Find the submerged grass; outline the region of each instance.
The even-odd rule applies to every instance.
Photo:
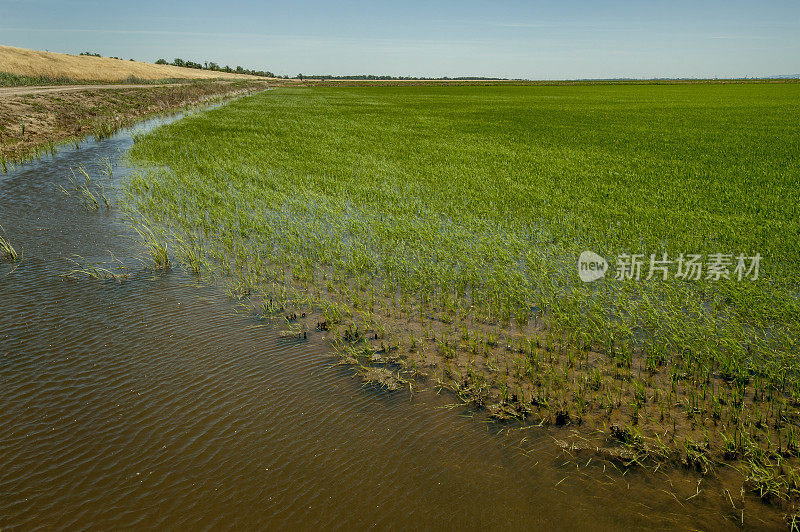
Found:
[[[4,261],[13,262],[17,262],[21,261],[23,256],[22,251],[18,251],[14,248],[9,240],[4,236],[0,234],[0,262]],[[0,231],[4,231],[1,225],[0,227]]]
[[[102,183],[96,184],[83,165],[77,167],[77,174],[75,169],[71,169],[71,175],[68,179],[69,183],[68,187],[61,185],[57,185],[58,189],[66,196],[72,196],[78,198],[87,211],[98,211],[102,203],[106,211],[110,209],[111,205]],[[106,159],[105,164],[105,172],[110,178],[113,173],[113,167],[110,159]]]
[[[112,280],[121,281],[129,277],[128,269],[123,263],[110,252],[111,256],[111,261],[112,267],[106,267],[108,262],[94,263],[78,255],[74,255],[67,258],[76,267],[62,275],[62,279],[73,279],[87,278],[97,280]]]
[[[798,240],[800,233],[800,86],[793,84],[679,86],[403,87],[280,89],[240,100],[213,111],[185,119],[138,139],[130,155],[146,168],[127,184],[128,202],[156,264],[169,264],[169,248],[194,272],[227,278],[232,294],[249,300],[265,314],[307,311],[319,330],[329,330],[335,346],[373,379],[397,373],[392,365],[433,370],[437,381],[477,407],[487,406],[494,417],[601,427],[610,439],[653,456],[668,457],[704,472],[723,460],[735,461],[761,497],[787,503],[797,499],[798,432],[800,428],[800,375],[797,358],[800,323]],[[760,276],[683,279],[672,275],[582,283],[577,274],[578,256],[586,249],[610,259],[621,254],[676,258],[680,254],[762,256]]]

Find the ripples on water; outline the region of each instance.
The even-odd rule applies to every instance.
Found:
[[[155,273],[138,268],[130,234],[115,211],[87,212],[75,198],[62,196],[54,184],[66,184],[72,168],[82,164],[113,193],[125,178],[126,168],[117,166],[112,177],[99,177],[102,158],[116,159],[133,143],[128,131],[100,142],[89,141],[0,177],[0,223],[26,259],[17,267],[0,266],[0,529],[59,528],[63,529],[284,527],[473,528],[493,526],[520,528],[721,528],[731,526],[732,508],[720,497],[702,494],[687,502],[677,501],[695,493],[697,477],[680,471],[671,476],[679,497],[669,494],[666,478],[632,471],[622,477],[597,460],[585,467],[555,451],[551,428],[497,433],[498,427],[470,417],[468,410],[443,408],[453,399],[427,390],[388,393],[361,385],[346,367],[335,366],[320,332],[302,343],[279,340],[275,330],[234,311],[233,304],[215,288],[200,286],[178,271]],[[135,269],[127,281],[60,280],[72,266],[67,257],[76,253],[94,262],[108,260],[110,251]]]

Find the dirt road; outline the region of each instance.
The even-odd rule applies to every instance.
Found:
[[[38,86],[4,87],[0,87],[0,97],[7,96],[16,96],[32,94],[67,92],[90,90],[140,88],[147,88],[185,85],[182,83],[175,83],[171,84],[109,84],[87,85]]]

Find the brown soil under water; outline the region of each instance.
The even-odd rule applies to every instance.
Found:
[[[453,407],[466,408],[470,414],[512,431],[537,429],[552,435],[554,445],[576,460],[589,458],[609,461],[626,471],[633,466],[655,472],[674,471],[681,468],[698,473],[697,483],[710,482],[739,513],[755,501],[788,518],[792,506],[767,493],[761,500],[753,496],[758,489],[741,474],[746,469],[738,454],[728,452],[724,445],[724,429],[734,421],[722,410],[716,412],[692,397],[700,387],[683,375],[673,381],[668,369],[650,371],[635,356],[628,366],[594,350],[576,350],[548,340],[541,324],[533,324],[520,334],[473,314],[468,319],[469,332],[454,326],[451,315],[412,308],[394,309],[368,285],[350,282],[343,292],[335,293],[316,288],[312,290],[297,279],[280,287],[287,294],[285,303],[270,299],[268,303],[255,296],[243,297],[244,304],[260,318],[291,327],[281,335],[290,338],[292,331],[304,331],[302,338],[321,328],[344,365],[352,366],[364,383],[377,385],[391,391],[428,386],[447,393],[454,400]],[[291,305],[316,289],[316,297],[336,304],[345,317],[340,323],[331,322],[320,309]],[[705,384],[734,405],[735,384],[714,372]],[[765,421],[754,433],[754,442],[766,448],[781,438],[780,428]],[[764,403],[766,412],[768,399],[746,387],[742,403],[735,410]],[[541,378],[547,371],[551,376],[563,373],[561,393],[550,391]],[[602,394],[590,385],[597,374],[619,386]],[[797,447],[783,447],[780,458],[783,464],[797,467]],[[583,412],[575,412],[568,394],[587,393]],[[523,366],[531,357],[539,361],[535,374],[524,371]],[[781,414],[785,420],[798,421],[797,405]],[[346,301],[362,301],[360,307],[349,313]],[[280,306],[279,310],[262,315],[263,309]],[[634,406],[638,394],[642,404]]]

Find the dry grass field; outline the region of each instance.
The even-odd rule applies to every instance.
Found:
[[[32,50],[7,46],[0,46],[0,71],[17,75],[37,77],[67,78],[86,81],[120,81],[132,78],[147,80],[176,79],[223,79],[230,80],[263,79],[253,76],[231,73],[202,70],[165,65],[159,65],[142,62],[90,56],[78,56],[60,53]]]

